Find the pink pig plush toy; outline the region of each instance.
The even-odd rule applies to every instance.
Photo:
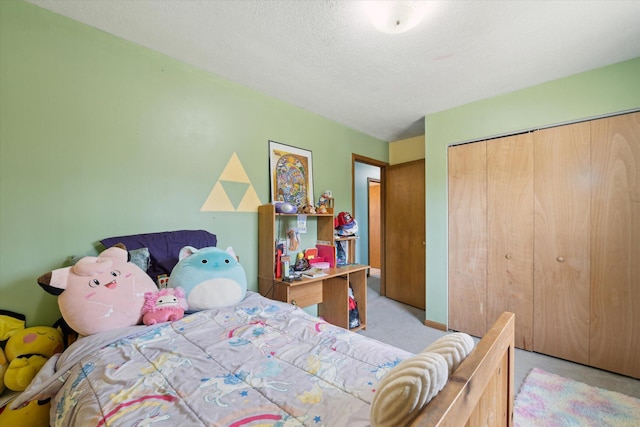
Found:
[[[141,322],[141,310],[144,303],[144,293],[158,290],[153,280],[136,265],[128,261],[128,254],[123,245],[117,245],[105,250],[96,257],[88,256],[81,259],[73,266],[51,271],[38,278],[38,283],[48,292],[58,296],[58,303],[62,316],[69,326],[81,335],[89,335],[122,327],[136,325]]]
[[[159,290],[155,292],[145,292],[145,302],[142,309],[143,317],[143,323],[146,325],[153,325],[157,323],[178,320],[182,318],[187,307],[184,291],[180,287],[176,288],[167,288]]]

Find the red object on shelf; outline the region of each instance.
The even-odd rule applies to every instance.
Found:
[[[309,261],[319,256],[318,249],[316,248],[309,248],[304,251],[304,255]]]
[[[281,264],[282,250],[278,249],[277,251],[276,258],[276,266],[275,277],[277,278],[281,278],[282,276],[282,268]]]
[[[336,265],[336,247],[332,245],[318,244],[315,246],[318,250],[318,257],[324,258],[324,261],[329,263],[330,268],[334,268]]]

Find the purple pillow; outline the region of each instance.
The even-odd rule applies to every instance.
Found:
[[[150,255],[150,263],[146,273],[157,283],[157,276],[164,274],[169,275],[179,260],[179,254],[181,249],[185,246],[192,246],[196,248],[212,247],[217,245],[217,236],[204,230],[179,230],[178,231],[151,233],[125,236],[111,237],[102,239],[101,243],[108,248],[118,243],[122,243],[130,250],[138,249],[146,247],[149,251]]]

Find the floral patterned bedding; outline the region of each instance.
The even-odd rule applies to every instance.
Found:
[[[120,334],[106,334],[102,337],[91,336],[80,340],[44,369],[23,396],[21,400],[55,394],[52,400],[51,422],[52,426],[285,426],[368,426],[370,405],[380,378],[391,368],[412,354],[329,324],[291,305],[267,299],[250,291],[244,300],[236,306],[198,312],[172,323],[130,328]]]

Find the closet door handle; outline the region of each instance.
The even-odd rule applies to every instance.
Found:
[[[556,259],[556,261],[561,263],[564,262],[564,258],[562,256],[558,256]]]

